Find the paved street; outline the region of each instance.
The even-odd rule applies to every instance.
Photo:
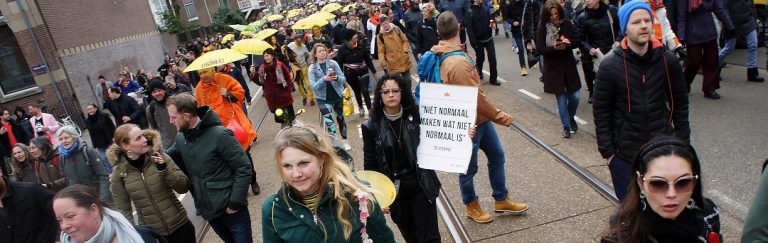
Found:
[[[443,188],[472,240],[478,242],[592,242],[598,240],[615,208],[583,181],[557,162],[554,157],[527,140],[520,134],[508,128],[497,126],[506,154],[506,166],[508,185],[513,198],[530,204],[531,208],[525,216],[497,216],[493,223],[485,225],[477,224],[466,218],[458,189],[457,175],[448,173],[439,173]],[[767,102],[768,98],[760,95],[768,91],[766,84],[746,83],[746,69],[737,62],[746,58],[745,50],[738,50],[725,61],[731,63],[723,70],[722,99],[717,101],[705,99],[700,91],[700,75],[696,80],[690,96],[692,139],[704,166],[705,196],[713,198],[723,210],[722,222],[725,241],[738,241],[746,212],[759,179],[759,165],[768,155],[764,149],[768,141],[768,129],[762,121],[768,119],[768,109],[760,105]],[[611,183],[607,167],[597,152],[590,106],[587,102],[586,85],[583,89],[581,104],[578,114],[581,129],[577,135],[568,140],[560,138],[561,126],[558,119],[554,97],[543,92],[538,70],[530,70],[528,77],[520,77],[516,55],[511,49],[509,41],[501,36],[495,39],[499,65],[499,74],[504,84],[500,87],[484,85],[487,93],[501,109],[513,113],[517,124],[531,130],[534,134],[607,184]],[[261,239],[261,205],[264,198],[276,191],[280,184],[275,165],[271,141],[280,127],[271,121],[272,114],[268,114],[259,131],[259,139],[252,152],[257,162],[256,168],[263,194],[249,199],[255,240]],[[357,170],[362,168],[362,143],[358,126],[363,120],[355,114],[348,118],[349,138]],[[481,154],[479,162],[481,166],[475,181],[483,208],[493,207],[487,180],[486,158]],[[309,124],[319,126],[317,107],[304,107],[308,110],[300,119]],[[262,100],[256,102],[249,116],[257,124],[267,108]],[[444,223],[440,222],[444,242],[453,242]],[[221,242],[216,235],[210,231],[205,235],[204,242]],[[294,107],[301,108],[300,99],[296,93]],[[396,226],[390,222],[391,227],[396,231]],[[768,76],[762,68],[763,76]]]

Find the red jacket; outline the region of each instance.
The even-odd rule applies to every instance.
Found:
[[[272,64],[263,63],[257,73],[252,73],[253,76],[257,76],[258,80],[257,84],[263,86],[264,96],[270,111],[273,112],[279,108],[285,108],[293,103],[293,98],[291,93],[294,89],[292,81],[290,77],[290,72],[282,62],[275,60],[276,61]],[[278,67],[280,69],[282,76],[282,83],[278,78]],[[281,84],[285,82],[285,86]],[[252,76],[252,80],[255,80]]]

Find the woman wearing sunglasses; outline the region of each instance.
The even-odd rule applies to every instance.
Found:
[[[657,136],[641,148],[633,164],[634,175],[630,185],[629,192],[615,216],[611,218],[611,224],[601,242],[703,242],[721,242],[719,215],[719,211],[713,201],[703,197],[702,190],[701,165],[693,147],[683,141],[676,138],[665,136]]]

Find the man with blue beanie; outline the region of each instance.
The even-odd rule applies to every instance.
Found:
[[[649,5],[641,0],[632,0],[624,4],[618,11],[621,31],[625,36],[620,45],[612,50],[601,63],[594,83],[593,111],[599,152],[603,158],[607,159],[616,195],[621,202],[626,195],[632,176],[643,177],[632,172],[631,165],[640,147],[656,134],[673,135],[689,142],[690,130],[688,119],[688,104],[687,87],[682,75],[682,68],[676,56],[651,35],[653,19]]]

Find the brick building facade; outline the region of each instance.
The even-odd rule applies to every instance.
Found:
[[[7,47],[0,52],[0,108],[13,110],[17,105],[25,108],[32,103],[43,103],[56,117],[65,115],[65,108],[80,125],[87,104],[97,102],[94,87],[99,75],[103,75],[109,80],[116,81],[118,72],[125,66],[135,73],[139,68],[154,72],[161,63],[165,50],[147,0],[86,1],[28,0],[0,0],[0,47]]]

